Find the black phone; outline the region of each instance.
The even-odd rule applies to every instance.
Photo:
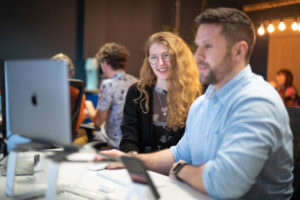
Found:
[[[121,159],[125,166],[133,182],[134,182],[147,185],[149,186],[156,200],[160,198],[160,196],[153,183],[148,173],[144,164],[140,159],[132,157],[124,156],[122,156]]]

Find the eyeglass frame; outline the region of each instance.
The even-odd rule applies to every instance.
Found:
[[[160,56],[161,58],[164,62],[170,62],[170,57],[168,52],[165,52],[160,55],[154,55],[150,56],[147,58],[148,62],[152,65],[156,65],[158,63],[159,59]],[[155,62],[151,61],[152,58],[152,60],[155,59]]]

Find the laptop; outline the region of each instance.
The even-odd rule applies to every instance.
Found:
[[[9,118],[9,126],[12,133],[16,133],[20,135],[31,139],[38,142],[49,144],[55,144],[65,146],[71,146],[72,144],[71,130],[70,97],[68,78],[68,67],[66,62],[55,60],[11,60],[4,63],[6,93],[9,104],[8,106]]]

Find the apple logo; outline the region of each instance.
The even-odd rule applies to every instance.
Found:
[[[35,94],[34,93],[31,97],[31,101],[34,106],[37,106],[38,102],[37,101],[37,95]]]

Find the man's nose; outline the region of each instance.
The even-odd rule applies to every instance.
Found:
[[[195,52],[194,55],[194,56],[197,61],[202,60],[206,59],[205,58],[205,55],[203,49],[204,48],[198,47]]]

